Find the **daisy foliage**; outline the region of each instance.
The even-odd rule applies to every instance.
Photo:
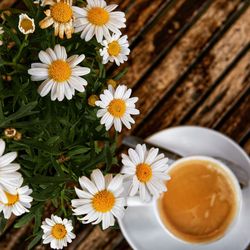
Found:
[[[79,225],[88,223],[101,224],[102,230],[115,225],[116,219],[121,219],[125,212],[126,199],[123,181],[124,177],[133,179],[130,195],[138,194],[144,199],[146,194],[154,196],[165,190],[163,181],[167,179],[165,161],[162,155],[158,156],[155,149],[147,153],[144,146],[138,146],[135,152],[130,149],[129,156],[123,156],[124,174],[112,174],[113,167],[118,165],[116,153],[116,143],[117,133],[131,128],[139,112],[137,105],[138,98],[133,96],[132,92],[121,79],[126,71],[109,67],[113,64],[119,65],[127,61],[130,50],[127,36],[122,34],[126,21],[125,14],[114,4],[107,3],[103,0],[44,0],[38,1],[24,0],[19,4],[24,8],[19,10],[15,7],[6,11],[0,10],[0,163],[0,231],[4,230],[9,218],[13,218],[15,228],[19,228],[30,223],[33,227],[28,248],[32,248],[39,243],[50,244],[51,249],[62,249],[74,240],[76,231],[75,226],[78,222],[78,230],[83,230]],[[146,170],[150,173],[146,178],[143,174]]]

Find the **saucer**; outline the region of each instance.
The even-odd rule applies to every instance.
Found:
[[[126,211],[123,219],[119,221],[120,228],[124,236],[134,250],[191,250],[242,250],[246,248],[250,241],[250,185],[242,190],[242,195],[243,201],[241,213],[234,227],[226,236],[215,242],[204,245],[192,245],[178,241],[165,233],[163,229],[159,224],[153,210],[153,207],[148,206],[142,207],[128,207]],[[238,164],[247,170],[250,176],[250,160],[245,152],[234,141],[220,133],[210,129],[192,126],[182,126],[168,129],[159,132],[149,137],[147,141],[153,144],[161,146],[169,149],[184,156],[199,155],[223,157]]]

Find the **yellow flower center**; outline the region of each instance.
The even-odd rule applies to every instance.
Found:
[[[21,26],[24,30],[26,32],[33,29],[33,25],[32,21],[26,18],[25,18],[23,19],[22,19],[20,23],[20,28]]]
[[[98,100],[98,96],[94,95],[91,95],[88,99],[88,104],[93,107],[95,106],[95,102]]]
[[[117,81],[116,81],[112,79],[108,79],[107,81],[107,85],[111,85],[114,89],[117,85]]]
[[[108,47],[108,51],[109,55],[114,56],[118,56],[121,51],[121,47],[117,41],[112,41],[114,42],[109,43]]]
[[[151,165],[149,165],[145,163],[142,163],[136,166],[136,175],[139,181],[145,183],[149,181],[151,179],[152,175],[152,170],[150,166]]]
[[[67,232],[65,226],[62,224],[55,224],[52,228],[51,233],[54,238],[58,239],[62,239],[66,236]]]
[[[60,3],[57,3],[51,7],[51,15],[55,21],[59,22],[60,23],[66,23],[70,21],[73,15],[73,13],[72,9],[69,4],[62,2],[58,2]]]
[[[124,100],[120,99],[113,99],[110,103],[108,109],[109,113],[113,116],[117,118],[119,118],[123,116],[126,110],[126,104]]]
[[[14,204],[18,201],[19,201],[19,195],[17,194],[14,195],[7,192],[5,192],[5,194],[8,200],[8,202],[4,204],[10,206]]]
[[[106,24],[109,20],[109,13],[104,9],[100,7],[93,7],[95,8],[91,8],[88,12],[88,18],[89,22],[93,24],[98,26],[102,26]]]
[[[68,63],[62,60],[54,60],[49,67],[48,72],[49,70],[49,76],[54,80],[57,82],[63,82],[69,79],[71,75],[71,69]]]
[[[93,208],[98,212],[103,212],[101,213],[109,212],[114,206],[115,202],[115,198],[112,192],[106,190],[102,190],[95,194],[93,199],[92,202]]]

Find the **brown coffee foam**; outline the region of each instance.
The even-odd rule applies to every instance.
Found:
[[[159,206],[161,213],[162,220],[169,231],[179,238],[189,242],[208,242],[222,237],[234,218],[237,206],[236,195],[231,179],[225,171],[225,170],[212,162],[201,160],[191,160],[186,162],[181,163],[172,169],[169,173],[171,179],[167,184],[168,191],[163,195],[159,202]]]

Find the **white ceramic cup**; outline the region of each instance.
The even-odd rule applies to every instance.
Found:
[[[232,171],[224,164],[221,162],[210,157],[204,156],[188,156],[190,157],[185,157],[180,159],[175,162],[169,167],[168,172],[169,172],[174,168],[180,164],[184,162],[196,160],[203,160],[208,161],[216,165],[225,171],[225,172],[230,179],[230,182],[233,184],[236,197],[236,200],[237,204],[235,213],[234,217],[231,222],[228,226],[227,228],[221,236],[213,240],[211,240],[207,242],[201,242],[195,243],[187,241],[182,240],[184,239],[179,238],[171,232],[167,228],[162,220],[160,213],[159,204],[158,199],[153,199],[150,201],[146,203],[147,202],[142,202],[137,196],[133,197],[128,197],[127,202],[127,206],[153,206],[153,210],[154,212],[160,227],[162,227],[165,232],[176,240],[189,244],[193,245],[196,244],[203,245],[208,244],[214,241],[216,241],[227,235],[230,230],[234,227],[236,223],[240,213],[242,205],[242,194],[240,186],[238,181],[236,177]]]

